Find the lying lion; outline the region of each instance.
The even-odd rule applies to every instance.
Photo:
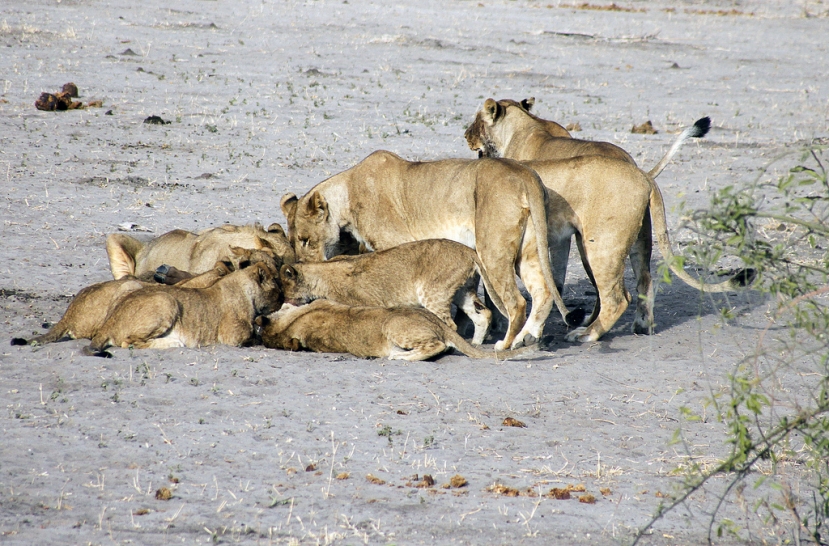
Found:
[[[453,329],[457,329],[451,315],[451,304],[455,303],[473,322],[475,329],[472,344],[482,344],[489,329],[491,313],[477,297],[478,277],[483,276],[485,286],[490,293],[494,292],[475,251],[459,243],[445,239],[427,239],[403,244],[386,250],[355,256],[349,256],[323,262],[299,263],[281,266],[280,277],[286,302],[300,304],[322,298],[353,306],[392,307],[423,307],[430,311]],[[495,305],[505,314],[503,303],[497,300]]]
[[[91,339],[100,329],[112,309],[128,294],[142,288],[158,286],[155,282],[145,282],[131,276],[127,276],[120,279],[98,283],[84,288],[73,298],[61,319],[44,334],[31,339],[15,338],[11,340],[11,345],[40,345],[70,339]],[[218,262],[209,271],[197,276],[192,276],[186,273],[184,279],[174,285],[180,288],[206,288],[212,285],[222,277],[233,271],[247,267],[252,263],[262,262],[268,265],[275,271],[277,267],[275,261],[264,252],[232,247],[231,252],[232,257]]]
[[[284,196],[280,204],[288,220],[289,236],[299,260],[321,261],[333,257],[344,231],[369,250],[383,250],[411,241],[442,238],[453,240],[475,249],[495,294],[503,301],[509,323],[505,337],[495,345],[498,350],[539,340],[546,319],[555,301],[563,317],[568,315],[554,284],[547,254],[547,225],[545,221],[545,190],[534,172],[512,161],[488,159],[475,161],[456,159],[427,162],[409,162],[388,151],[376,151],[355,166],[320,183],[299,199],[292,193]],[[533,299],[530,317],[526,318],[526,303],[516,284],[517,271]]]
[[[258,321],[263,323],[261,335],[266,347],[296,351],[303,349],[319,352],[350,353],[360,358],[377,357],[411,361],[426,360],[453,347],[471,358],[513,358],[529,352],[529,347],[513,351],[489,352],[476,348],[467,342],[444,322],[425,309],[411,308],[350,307],[330,300],[317,300],[312,303],[280,312],[272,319]]]
[[[253,321],[257,316],[274,312],[282,306],[283,296],[277,281],[277,272],[266,264],[259,263],[226,275],[209,287],[200,289],[156,286],[144,287],[129,293],[117,302],[85,350],[86,355],[109,356],[105,349],[112,346],[126,348],[151,348],[196,347],[219,343],[234,346],[244,345],[252,339]]]
[[[220,262],[224,264],[230,272],[246,268],[255,263],[264,263],[277,271],[283,263],[269,245],[259,249],[251,249],[236,247],[230,247],[229,252]],[[152,278],[155,282],[168,285],[176,285],[199,276],[190,272],[180,270],[167,264],[163,264],[157,268]]]
[[[252,249],[271,249],[282,264],[295,262],[294,253],[281,226],[277,224],[271,224],[266,230],[259,224],[245,226],[225,225],[203,231],[197,234],[182,230],[174,230],[149,241],[144,242],[125,234],[119,233],[111,234],[106,241],[106,247],[112,273],[115,279],[131,275],[147,280],[151,279],[157,268],[164,264],[192,274],[199,274],[213,267],[215,262],[227,256],[231,246]]]

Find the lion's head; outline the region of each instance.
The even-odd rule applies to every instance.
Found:
[[[331,222],[328,205],[323,195],[319,191],[315,191],[299,199],[293,193],[285,195],[281,201],[281,208],[288,222],[289,240],[294,249],[298,261],[323,261],[334,255],[340,239],[340,228],[335,222]]]
[[[556,123],[538,118],[530,112],[535,102],[534,98],[530,97],[519,102],[509,99],[495,100],[491,98],[485,100],[483,107],[477,112],[474,120],[465,133],[465,137],[470,149],[478,152],[479,157],[501,157],[511,138],[516,132],[524,130],[530,127],[534,127],[546,132],[552,137],[570,137],[570,133]]]

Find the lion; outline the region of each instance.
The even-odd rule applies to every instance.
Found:
[[[546,121],[529,113],[535,99],[520,101],[487,99],[465,135],[470,148],[480,154],[507,157],[522,161],[567,159],[581,155],[595,155],[609,157],[636,166],[634,161],[623,149],[611,144],[561,138],[551,134]],[[546,187],[564,197],[566,204],[559,204],[572,210],[584,231],[604,230],[610,218],[618,222],[616,202],[606,198],[609,192],[615,197],[628,191],[623,183],[618,188],[613,181],[624,179],[609,174],[604,182],[596,180],[588,184],[568,178],[575,187],[565,188],[561,178],[549,173],[541,178]],[[631,221],[640,227],[633,245],[627,245],[640,296],[633,328],[635,333],[649,333],[653,332],[652,287],[650,264],[653,244],[652,227],[653,211],[646,207],[641,217]],[[661,194],[654,180],[689,138],[702,138],[710,128],[710,118],[704,117],[680,133],[668,151],[652,169],[645,173],[661,199]],[[549,228],[552,268],[557,289],[562,292],[570,249],[570,235],[552,233],[555,228]],[[751,282],[754,272],[747,270],[735,276],[734,282],[706,286],[706,290],[712,291]],[[614,263],[618,261],[611,250],[601,253],[593,252],[592,260],[596,261],[601,256],[609,256]],[[624,238],[632,227],[618,225],[613,228],[621,231]],[[659,206],[663,213],[659,223],[665,226],[664,206]],[[588,222],[601,222],[602,226],[588,226]],[[592,317],[597,315],[599,302],[598,298]],[[582,263],[589,260],[582,251]]]
[[[119,279],[94,284],[84,288],[73,298],[61,319],[44,334],[31,339],[15,338],[11,340],[11,345],[31,345],[35,346],[69,339],[91,339],[103,325],[110,311],[128,294],[142,288],[161,286],[153,282],[142,281],[131,275]],[[248,266],[252,263],[264,262],[276,271],[276,262],[264,252],[254,250],[231,247],[232,257],[216,262],[214,268],[197,276],[188,276],[174,285],[180,288],[206,288],[212,285],[222,277],[234,271]]]
[[[562,159],[584,155],[600,155],[617,158],[635,164],[633,158],[623,149],[611,143],[606,142],[575,139],[557,123],[539,118],[529,112],[536,100],[532,97],[519,102],[507,99],[496,101],[490,98],[485,101],[482,109],[477,112],[475,119],[464,134],[470,149],[478,152],[479,157],[503,157],[517,160],[546,159]]]
[[[231,246],[253,249],[271,248],[282,263],[293,263],[295,259],[294,253],[281,226],[273,223],[265,230],[259,223],[245,226],[225,225],[195,233],[182,230],[174,230],[149,241],[144,242],[125,234],[119,233],[112,234],[107,237],[106,246],[113,278],[118,279],[124,276],[130,275],[149,281],[162,264],[193,274],[201,274],[214,266],[215,262],[227,255]]]
[[[673,253],[668,233],[662,194],[650,175],[626,161],[598,156],[583,156],[564,160],[527,161],[522,163],[538,173],[548,190],[548,233],[550,252],[554,259],[565,263],[569,252],[571,235],[575,235],[584,267],[597,291],[597,300],[593,311],[582,326],[566,334],[569,341],[596,341],[612,327],[628,306],[631,298],[624,285],[624,259],[630,253],[633,270],[637,280],[638,301],[633,327],[635,333],[651,333],[654,325],[653,308],[654,294],[650,270],[650,246],[645,252],[635,247],[641,238],[642,225],[647,220],[648,231],[652,222],[660,251],[672,272],[692,287],[709,292],[732,291],[751,283],[755,274],[753,270],[745,270],[723,282],[703,285],[678,265]],[[555,282],[564,284],[563,268],[552,267],[557,273]],[[607,195],[609,187],[613,189],[612,196]]]
[[[453,348],[470,357],[479,359],[490,358],[506,359],[523,355],[534,348],[530,347],[509,351],[485,351],[475,347],[466,341],[443,321],[426,309],[407,307],[390,308],[374,307],[351,307],[333,301],[320,299],[308,304],[282,311],[265,320],[259,319],[263,343],[266,347],[296,351],[303,349],[318,352],[330,352],[349,353],[361,358],[376,357],[412,361],[425,360]]]
[[[451,316],[451,304],[464,311],[474,325],[473,345],[481,345],[490,327],[491,313],[476,296],[480,276],[490,293],[495,294],[477,253],[467,246],[445,239],[427,239],[403,244],[381,251],[355,256],[345,256],[323,262],[312,262],[283,265],[280,272],[280,278],[286,302],[298,305],[322,298],[353,306],[390,307],[423,307],[430,311],[453,329],[458,330]],[[498,298],[495,305],[506,315],[503,304]]]
[[[343,231],[369,250],[383,250],[411,241],[439,238],[450,239],[475,249],[494,292],[503,302],[509,323],[505,337],[495,345],[498,350],[533,343],[540,338],[545,321],[554,302],[564,318],[568,314],[553,281],[547,254],[547,225],[545,219],[545,190],[534,172],[510,160],[489,159],[473,160],[453,159],[425,162],[409,162],[388,151],[376,151],[353,167],[318,184],[300,199],[289,193],[282,198],[281,207],[288,221],[289,238],[299,260],[322,261],[335,255]],[[526,317],[526,304],[514,279],[517,271],[532,297],[532,312]]]
[[[278,283],[278,273],[266,264],[258,263],[248,268],[232,272],[205,289],[152,286],[140,288],[127,294],[115,304],[85,350],[85,355],[110,356],[105,350],[109,347],[133,348],[140,349],[147,348],[198,347],[219,343],[234,346],[241,346],[249,343],[253,335],[253,321],[257,316],[274,312],[282,306],[283,296]]]
[[[266,245],[262,248],[252,249],[231,246],[227,255],[220,260],[230,271],[243,269],[255,263],[265,263],[274,269],[278,271],[283,262],[270,246]],[[153,278],[155,282],[168,285],[176,285],[199,276],[190,272],[180,270],[164,263],[156,269]]]

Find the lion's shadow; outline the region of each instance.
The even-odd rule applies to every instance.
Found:
[[[700,317],[721,316],[725,310],[732,316],[743,315],[768,302],[768,295],[750,289],[714,294],[696,290],[672,275],[672,283],[658,282],[654,277],[655,298],[654,307],[655,333],[665,333],[678,326]],[[596,301],[596,290],[583,272],[568,272],[567,281],[562,295],[566,305],[571,309],[580,307],[590,314]],[[632,336],[632,327],[638,294],[634,291],[636,283],[631,270],[627,268],[625,276],[625,283],[631,294],[631,303],[621,317],[601,339],[607,341],[619,336]],[[545,326],[544,336],[558,340],[563,339],[569,329],[554,310]]]

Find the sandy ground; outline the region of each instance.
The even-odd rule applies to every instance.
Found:
[[[614,141],[649,169],[667,149],[677,130],[706,114],[715,124],[706,141],[689,143],[659,179],[675,229],[684,203],[691,208],[705,207],[712,189],[751,181],[777,155],[829,135],[827,4],[816,1],[619,1],[620,10],[575,9],[560,1],[347,2],[6,0],[0,6],[0,181],[3,187],[0,232],[0,338],[41,333],[42,323],[57,321],[78,289],[109,278],[103,239],[125,221],[159,234],[174,228],[201,229],[225,223],[282,222],[278,199],[288,191],[299,193],[382,147],[412,160],[471,156],[461,135],[485,98],[536,98],[538,115],[583,127],[578,137]],[[475,361],[455,354],[413,364],[330,355],[293,354],[256,347],[131,352],[117,349],[111,361],[80,355],[84,341],[0,349],[0,541],[4,544],[336,543],[349,544],[609,544],[626,542],[682,480],[671,471],[693,459],[705,465],[727,452],[724,431],[702,401],[724,387],[735,362],[752,351],[772,304],[753,293],[710,298],[677,282],[659,287],[655,336],[633,336],[630,310],[601,342],[577,346],[563,341],[565,327],[552,315],[546,328],[554,344],[527,362]],[[658,523],[647,544],[704,543],[715,489]],[[35,111],[34,100],[70,80],[79,86],[83,101],[101,99],[104,107],[58,113]],[[732,497],[723,509],[749,541],[777,543],[791,528],[769,527]],[[592,289],[574,260],[564,296],[570,303],[592,304]],[[544,497],[551,488],[581,485],[597,500],[592,504]],[[629,128],[650,119],[659,133],[634,136]],[[802,469],[781,467],[797,493]],[[698,423],[680,420],[683,405],[704,416]],[[718,309],[732,307],[738,318],[723,325]],[[492,484],[516,488],[521,496],[499,495]],[[688,244],[692,234],[674,229],[675,244]],[[162,126],[141,123],[152,114],[172,122]],[[689,443],[669,444],[680,426]],[[525,422],[526,428],[504,426],[506,416]],[[433,487],[416,487],[426,474],[435,480]],[[456,474],[466,486],[445,488]],[[156,499],[162,486],[170,490],[170,500]]]

